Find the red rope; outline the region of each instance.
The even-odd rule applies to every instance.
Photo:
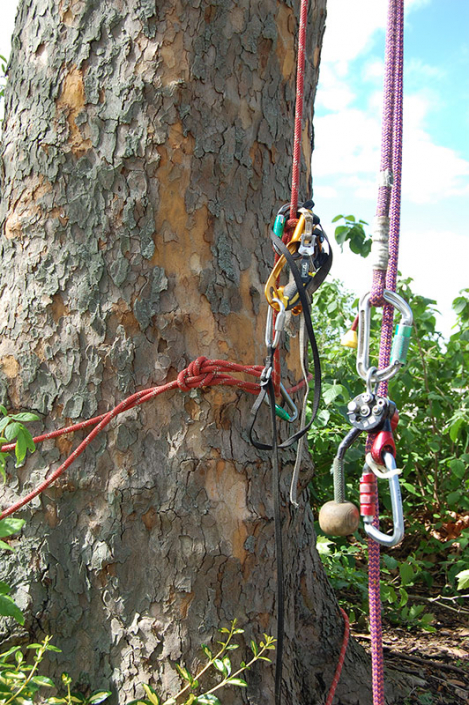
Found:
[[[344,610],[339,608],[344,620],[344,632],[342,645],[334,677],[328,695],[325,705],[332,705],[333,700],[338,683],[339,682],[344,662],[350,634],[350,625],[348,616]]]
[[[305,57],[306,31],[308,8],[308,0],[301,0],[298,46],[297,75],[296,98],[294,138],[293,157],[292,180],[290,214],[290,218],[295,218],[297,213],[301,155],[302,118],[303,114],[304,90],[304,73]]]
[[[242,380],[234,377],[230,373],[243,373],[259,378],[263,370],[263,366],[247,366],[223,360],[210,360],[204,357],[199,357],[180,372],[176,380],[156,387],[137,392],[121,402],[112,410],[97,417],[34,438],[35,443],[54,438],[95,425],[93,429],[63,463],[37,487],[25,497],[19,500],[1,513],[0,520],[16,512],[49,487],[53,482],[59,478],[82,453],[95,437],[109,424],[111,420],[121,413],[144,403],[163,393],[176,389],[186,392],[192,389],[218,385],[227,386],[235,386],[252,394],[259,394],[259,384]],[[7,452],[14,449],[15,444],[8,444],[1,448],[2,452]]]

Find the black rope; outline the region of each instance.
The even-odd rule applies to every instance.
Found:
[[[284,577],[282,531],[280,501],[280,479],[276,421],[275,402],[275,391],[271,375],[266,384],[267,393],[270,403],[270,411],[272,434],[272,470],[274,517],[274,533],[277,575],[277,622],[276,645],[275,690],[275,705],[281,705],[281,695],[283,660],[284,624]]]

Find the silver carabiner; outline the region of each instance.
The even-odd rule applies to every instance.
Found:
[[[393,521],[393,535],[385,534],[372,525],[373,516],[364,516],[364,527],[368,536],[378,543],[384,546],[391,547],[395,546],[401,542],[404,536],[404,522],[402,502],[399,480],[395,458],[391,452],[384,452],[383,457],[384,463],[389,474],[388,478],[390,491],[391,502]]]
[[[267,315],[265,338],[266,347],[269,348],[276,349],[280,340],[280,336],[283,331],[285,324],[285,319],[286,315],[285,306],[278,298],[273,298],[272,301],[278,304],[279,308],[274,326],[273,319],[274,308],[269,304]]]
[[[356,367],[358,373],[362,379],[375,383],[390,379],[397,373],[404,363],[401,359],[395,359],[385,368],[374,371],[372,376],[372,380],[369,379],[369,344],[371,324],[371,292],[364,295],[360,301],[359,310],[359,315],[357,357]],[[402,317],[401,326],[410,328],[412,326],[413,316],[410,307],[404,299],[394,292],[388,290],[384,290],[383,295],[384,300],[400,312]]]
[[[298,417],[298,410],[293,400],[286,389],[282,382],[280,385],[280,391],[282,398],[285,403],[285,407],[276,404],[275,409],[276,415],[280,418],[290,423],[296,421]],[[270,405],[270,401],[267,395],[264,400],[269,407]],[[290,413],[286,409],[288,408]]]

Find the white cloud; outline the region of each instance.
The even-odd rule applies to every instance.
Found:
[[[354,59],[370,46],[375,32],[385,27],[386,21],[386,2],[374,0],[329,0],[327,10],[326,29],[324,39],[324,46],[322,54],[322,60],[336,64],[339,74],[344,75],[347,71],[347,64]]]
[[[356,98],[355,93],[351,90],[350,85],[339,77],[331,64],[324,63],[321,67],[320,72],[320,88],[317,94],[316,105],[321,106],[327,110],[336,111],[347,107]]]
[[[381,110],[370,113],[354,108],[345,109],[315,119],[315,149],[312,162],[316,180],[334,176],[341,188],[348,188],[356,198],[376,198],[376,176],[379,168],[381,129]],[[422,93],[404,97],[403,187],[403,197],[410,202],[420,204],[441,202],[445,198],[469,194],[469,162],[461,157],[452,149],[434,143],[426,125],[434,103]]]
[[[413,57],[410,61],[405,63],[405,79],[414,81],[427,80],[441,79],[445,77],[446,71],[440,67],[434,66],[427,64],[420,59],[415,57]]]
[[[326,26],[322,56],[322,61],[335,63],[339,75],[346,75],[348,68],[348,64],[372,46],[375,33],[380,30],[386,30],[388,3],[384,0],[328,0]],[[405,10],[406,18],[414,10],[428,4],[432,0],[405,0]]]
[[[366,81],[370,81],[374,83],[378,82],[381,86],[383,82],[384,72],[384,60],[373,59],[368,62],[365,65],[362,72],[362,78]]]
[[[315,198],[326,199],[337,198],[338,194],[337,190],[334,187],[326,185],[315,185],[314,192]]]
[[[379,163],[379,153],[378,149],[380,134],[380,126],[379,119],[369,115],[363,111],[357,109],[349,108],[339,112],[315,118],[315,150],[313,154],[313,168],[315,173],[322,176],[333,175],[373,173],[377,170]]]

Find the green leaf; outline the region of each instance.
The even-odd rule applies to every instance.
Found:
[[[7,595],[0,595],[0,615],[9,617],[13,617],[19,624],[24,625],[24,617],[21,611],[12,598]]]
[[[399,567],[399,572],[401,577],[402,585],[409,585],[413,583],[415,576],[414,570],[413,570],[412,566],[407,563],[402,563]]]
[[[223,663],[225,667],[225,674],[229,676],[231,673],[232,668],[230,659],[228,657],[224,657],[223,659]]]
[[[27,444],[24,433],[22,428],[18,433],[15,448],[16,466],[18,466],[24,459],[26,455],[27,449]]]
[[[3,433],[4,428],[11,422],[11,419],[8,415],[0,420],[0,433]],[[7,440],[5,439],[3,442],[4,442]]]
[[[454,311],[458,314],[462,313],[468,303],[467,299],[463,297],[458,297],[453,301],[452,306]]]
[[[47,677],[42,675],[40,675],[32,677],[31,681],[35,684],[42,687],[56,687],[54,681],[51,679]]]
[[[14,415],[11,416],[12,419],[16,421],[25,422],[30,422],[39,420],[39,416],[33,413],[29,412],[21,412],[21,413]]]
[[[4,434],[7,441],[13,441],[16,437],[20,431],[22,427],[20,423],[16,422],[12,422],[5,428],[5,432]]]
[[[466,470],[466,464],[462,460],[458,459],[454,459],[449,462],[450,469],[453,473],[458,479],[462,479],[464,477]]]
[[[213,656],[212,652],[207,645],[203,644],[202,643],[201,647],[204,653],[210,661],[213,657]]]
[[[401,608],[403,607],[407,604],[408,600],[408,594],[406,590],[402,587],[401,588],[400,586],[399,591],[401,597],[399,605]]]
[[[469,570],[464,570],[460,572],[454,577],[456,577],[458,581],[457,590],[460,591],[467,589],[469,586]]]
[[[204,694],[202,695],[197,697],[195,701],[197,703],[201,705],[221,705],[220,701],[219,700],[215,695],[211,694]]]
[[[112,695],[112,691],[94,691],[88,699],[88,703],[92,704],[93,705],[97,705],[102,702],[103,702],[107,699]]]
[[[47,698],[46,702],[50,705],[67,705],[68,701],[66,698],[52,697],[48,698]]]
[[[61,653],[62,651],[61,649],[49,643],[45,645],[45,650],[54,652]]]
[[[458,490],[451,492],[448,494],[446,499],[449,506],[454,506],[458,504],[461,498],[462,494],[461,490]]]
[[[12,551],[14,550],[10,545],[5,542],[1,540],[0,541],[0,548],[5,549],[3,550],[8,550]]]
[[[8,650],[7,651],[0,654],[0,660],[4,662],[13,654],[20,650],[21,647],[17,646],[16,647],[12,647]],[[1,664],[4,665],[6,664]]]
[[[7,415],[8,413],[6,407],[2,405],[0,405],[0,411],[3,415]],[[0,58],[4,58],[2,57],[0,57]]]
[[[247,687],[247,682],[240,678],[232,677],[234,678],[229,678],[227,681],[228,684],[243,687]]]
[[[450,433],[450,437],[453,442],[456,442],[459,432],[461,428],[464,424],[465,422],[464,418],[459,417],[451,424],[449,432]]]
[[[216,669],[224,675],[227,675],[225,665],[221,659],[214,659],[213,664]]]
[[[398,566],[399,564],[397,560],[391,556],[387,554],[382,554],[382,557],[385,564],[390,570],[395,570]]]
[[[8,517],[7,518],[0,520],[0,538],[7,537],[16,533],[21,530],[25,523],[25,520]]]
[[[184,667],[176,663],[175,665],[176,669],[182,678],[190,683],[192,681],[192,677],[188,670]],[[147,686],[143,685],[144,689],[149,686]]]

